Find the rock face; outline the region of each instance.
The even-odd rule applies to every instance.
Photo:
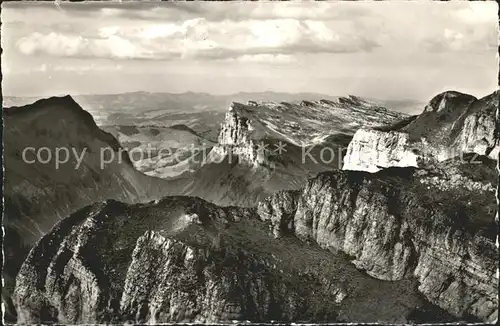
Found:
[[[208,163],[218,159],[213,157],[214,155],[218,157],[225,156],[235,156],[239,163],[246,164],[253,166],[257,166],[267,162],[265,153],[259,140],[263,135],[259,136],[254,133],[256,128],[255,124],[260,124],[259,120],[255,122],[250,119],[251,113],[246,110],[245,106],[238,103],[232,103],[230,109],[226,114],[225,119],[221,126],[221,130],[218,137],[218,144],[213,149],[211,155],[208,160]],[[262,130],[264,126],[259,126]]]
[[[441,161],[468,153],[475,153],[488,156],[494,159],[498,156],[499,144],[494,135],[495,127],[495,112],[499,102],[498,91],[478,100],[472,96],[456,92],[445,92],[434,97],[425,108],[422,114],[410,120],[395,124],[393,128],[379,128],[373,131],[360,130],[353,136],[353,141],[349,144],[343,168],[347,170],[361,170],[371,172],[379,171],[382,167],[423,166],[434,161]]]
[[[462,152],[474,152],[483,155],[487,155],[493,158],[497,157],[500,150],[500,145],[499,141],[500,137],[495,136],[495,131],[497,122],[495,118],[495,114],[499,106],[500,97],[500,92],[497,91],[472,103],[464,114],[465,119],[461,128],[458,123],[453,127],[459,131],[454,141],[453,147]]]
[[[411,280],[385,282],[374,279],[355,269],[346,256],[340,253],[334,254],[313,245],[307,245],[292,237],[271,238],[268,234],[269,223],[260,220],[254,209],[220,208],[196,198],[180,197],[169,197],[158,202],[145,205],[128,205],[112,201],[94,204],[79,211],[63,220],[34,247],[23,265],[17,278],[14,300],[19,317],[18,323],[99,323],[229,322],[233,320],[268,321],[371,321],[376,320],[402,323],[411,320],[420,320],[416,315],[417,310],[428,311],[432,309],[436,315],[425,320],[443,319],[454,320],[425,301],[416,291],[417,284]],[[373,303],[383,301],[388,305],[375,308]]]
[[[351,96],[347,98],[340,97],[338,101],[322,100],[313,102],[305,101],[294,103],[257,102],[253,101],[246,105],[241,103],[233,102],[222,125],[218,140],[220,144],[231,145],[240,145],[252,140],[261,140],[267,138],[276,138],[300,146],[305,146],[317,143],[326,136],[341,133],[352,135],[360,126],[375,127],[380,127],[392,124],[406,117],[405,114],[394,112],[356,97]]]
[[[493,218],[496,207],[494,200],[494,162],[484,157],[482,171],[472,170],[468,162],[457,165],[457,161],[449,161],[437,170],[391,169],[374,174],[347,171],[321,174],[299,192],[281,192],[260,203],[258,212],[262,219],[271,222],[275,236],[291,233],[305,241],[313,241],[325,248],[342,251],[355,257],[355,264],[376,278],[387,280],[398,280],[413,276],[419,280],[419,289],[429,300],[457,316],[471,315],[488,322],[496,320],[498,313],[498,251],[495,245],[496,227]],[[458,173],[463,177],[453,181],[448,178]],[[476,187],[473,179],[484,186]],[[456,169],[453,173],[446,174],[451,169]]]
[[[262,164],[270,161],[265,158],[273,149],[266,146],[266,140],[273,139],[291,145],[304,147],[321,144],[330,136],[338,136],[351,137],[360,126],[375,126],[380,127],[389,125],[403,118],[404,114],[393,112],[365,101],[359,98],[351,96],[347,98],[339,98],[337,102],[325,100],[315,102],[303,101],[299,104],[264,102],[259,103],[252,101],[247,105],[233,102],[221,126],[218,142],[221,148],[219,152],[227,153],[229,148],[244,161],[256,164]]]
[[[462,93],[455,91],[447,91],[437,95],[428,103],[424,109],[424,113],[433,113],[447,117],[451,120],[458,118],[463,111],[465,109],[473,102],[477,100],[477,98],[471,95]]]
[[[222,124],[218,139],[218,143],[221,145],[226,145],[230,146],[235,145],[243,145],[247,143],[250,139],[250,134],[252,127],[250,124],[248,115],[244,113],[245,108],[246,107],[238,103],[232,103],[227,113],[226,114],[224,122]]]
[[[357,131],[348,147],[346,155],[343,164],[343,169],[346,170],[377,172],[384,168],[393,167],[418,167],[417,161],[418,157],[414,152],[409,141],[409,135],[405,133],[392,131],[386,132],[376,130],[362,129]]]

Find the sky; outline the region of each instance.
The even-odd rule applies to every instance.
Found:
[[[382,99],[399,100],[409,99],[426,101],[444,90],[457,90],[480,97],[493,92],[498,84],[498,22],[496,2],[436,2],[432,1],[400,2],[396,1],[366,2],[256,2],[98,3],[63,3],[59,6],[50,3],[2,2],[1,27],[3,87],[3,96],[40,96],[117,93],[139,91],[180,93],[188,91],[218,94],[270,91],[295,93],[310,92],[339,96],[350,94]]]

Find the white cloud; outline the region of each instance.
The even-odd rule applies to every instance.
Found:
[[[92,31],[86,31],[85,36],[70,33],[58,32],[43,33],[35,32],[21,38],[17,43],[18,50],[27,55],[42,53],[59,57],[82,57],[156,59],[189,58],[222,59],[246,55],[275,54],[291,55],[295,52],[306,53],[326,52],[327,53],[368,51],[377,45],[360,35],[349,37],[351,30],[344,30],[342,36],[333,31],[333,27],[319,21],[287,19],[228,21],[213,22],[199,18],[177,23],[154,23],[138,26],[119,26],[115,25],[101,26]]]
[[[46,34],[42,34],[38,32],[35,32],[30,35],[22,38],[17,42],[17,46],[22,53],[29,55],[37,54],[39,52],[44,52],[50,55],[59,56],[74,56],[79,54],[86,47],[87,40],[78,35],[66,35],[53,32]]]
[[[24,22],[18,9],[6,17],[7,24],[12,24],[12,34],[16,34],[16,49],[25,55],[44,54],[57,57],[85,57],[129,59],[180,59],[185,58],[209,60],[214,59],[235,58],[246,55],[290,55],[306,53],[351,53],[377,51],[395,52],[413,52],[421,49],[432,52],[455,51],[491,51],[497,42],[495,9],[497,4],[471,3],[430,4],[420,3],[383,3],[371,5],[367,3],[234,3],[230,4],[206,3],[185,4],[181,3],[146,5],[131,4],[122,6],[105,5],[101,9],[97,3],[86,7],[62,6],[62,11],[45,8],[36,8],[23,11],[27,18]],[[104,19],[91,19],[97,12]],[[40,15],[46,15],[48,19],[40,19]],[[3,49],[8,50],[9,43]]]
[[[316,38],[320,41],[328,42],[331,41],[337,41],[339,40],[339,36],[335,33],[334,33],[333,29],[329,28],[324,22],[320,21],[316,21],[306,20],[305,23],[311,34],[315,35]]]
[[[43,63],[45,64],[43,64],[39,67],[33,70],[41,72],[46,72],[47,70],[47,64]]]
[[[104,39],[93,39],[85,38],[80,35],[75,35],[52,32],[48,34],[44,34],[36,32],[22,38],[17,42],[17,46],[20,52],[26,55],[35,55],[41,53],[57,57],[98,57],[121,58],[147,58],[152,55],[149,51],[143,48],[138,44],[134,44],[129,40],[116,35],[111,35]]]
[[[248,28],[251,33],[248,38],[250,46],[263,47],[270,47],[272,48],[295,43],[300,41],[301,36],[307,32],[306,30],[302,28],[299,20],[284,19],[282,20],[267,20],[263,21],[253,20],[248,23]]]

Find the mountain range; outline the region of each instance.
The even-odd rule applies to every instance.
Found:
[[[352,96],[316,100],[305,97],[299,101],[256,99],[228,104],[224,113],[217,104],[220,125],[193,116],[211,111],[192,106],[193,115],[184,122],[165,114],[165,124],[157,124],[164,112],[157,108],[152,115],[134,105],[119,117],[119,107],[111,108],[100,124],[71,97],[51,98],[23,106],[4,109],[5,175],[6,289],[2,294],[7,310],[6,319],[25,323],[222,322],[234,321],[379,322],[494,321],[498,313],[498,250],[495,245],[495,190],[498,185],[495,168],[498,158],[498,91],[481,99],[451,91],[437,95],[415,116],[389,110],[376,101]],[[78,168],[74,159],[57,168],[50,164],[23,162],[22,151],[25,147],[72,148],[88,151]],[[136,160],[132,148],[140,153],[148,143],[159,149],[171,149],[172,153],[161,157],[156,153]],[[117,158],[102,168],[100,153],[108,148]],[[193,147],[208,154],[200,160],[188,150]],[[181,160],[174,160],[173,154],[180,153]],[[304,162],[304,150],[311,154]],[[322,154],[332,154],[326,161]]]
[[[195,119],[200,115],[204,121],[208,119],[217,126],[221,120],[219,114],[223,115],[232,102],[246,103],[250,101],[265,102],[278,102],[298,103],[302,101],[336,100],[341,96],[332,96],[323,94],[307,93],[259,92],[243,92],[227,95],[214,95],[206,93],[189,92],[181,93],[153,93],[141,91],[117,94],[100,94],[78,95],[73,96],[74,100],[84,109],[92,114],[98,126],[111,125],[128,125],[141,123],[159,126],[170,125],[176,121],[189,125],[190,121]],[[371,101],[394,111],[410,114],[418,112],[425,103],[415,100],[395,100],[367,99]],[[39,97],[3,96],[3,107],[27,105],[36,101]],[[212,120],[209,115],[216,115]],[[207,120],[202,123],[207,126]],[[192,121],[193,125],[197,121]]]

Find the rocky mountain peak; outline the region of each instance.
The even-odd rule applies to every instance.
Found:
[[[4,114],[9,114],[7,115],[26,113],[24,112],[28,111],[32,112],[37,110],[41,111],[53,109],[63,110],[79,114],[86,114],[90,115],[89,113],[82,109],[80,105],[69,95],[63,96],[55,96],[38,100],[31,104],[20,106],[15,106],[4,108]]]
[[[254,115],[253,108],[259,105],[255,102],[249,105],[236,102],[232,102],[228,110],[222,123],[218,139],[218,144],[214,147],[208,160],[209,163],[215,160],[220,161],[220,157],[224,157],[230,155],[236,155],[241,163],[249,163],[253,165],[259,164],[265,161],[264,153],[259,152],[258,147],[258,139],[264,136],[263,127],[259,120]]]
[[[374,172],[386,167],[417,166],[422,167],[434,161],[441,161],[467,153],[474,153],[496,159],[499,151],[499,144],[494,134],[496,124],[494,114],[498,105],[498,91],[479,99],[473,96],[457,92],[448,91],[435,96],[429,103],[421,114],[403,123],[396,123],[393,128],[374,131],[361,130],[357,131],[348,147],[347,155],[344,159],[344,170],[360,170]]]
[[[31,104],[20,106],[15,106],[2,109],[6,120],[14,119],[16,121],[30,122],[30,127],[34,130],[46,129],[49,125],[55,130],[60,129],[61,137],[63,133],[68,137],[74,137],[68,135],[75,131],[86,134],[90,134],[96,138],[108,144],[113,150],[117,150],[120,146],[117,140],[110,134],[100,129],[91,114],[82,108],[70,95],[58,97],[52,97],[45,99],[41,99]],[[124,155],[123,159],[131,164],[128,155]],[[73,128],[67,128],[70,124]],[[53,120],[56,115],[57,119]]]
[[[225,116],[223,123],[221,125],[221,130],[219,134],[218,141],[220,145],[237,145],[246,143],[249,139],[250,128],[249,120],[249,116],[244,105],[240,103],[233,102],[230,106],[228,111]]]
[[[478,99],[471,95],[462,93],[455,91],[446,91],[437,95],[428,103],[424,109],[424,112],[433,112],[442,113],[461,112],[470,105],[474,101]]]

